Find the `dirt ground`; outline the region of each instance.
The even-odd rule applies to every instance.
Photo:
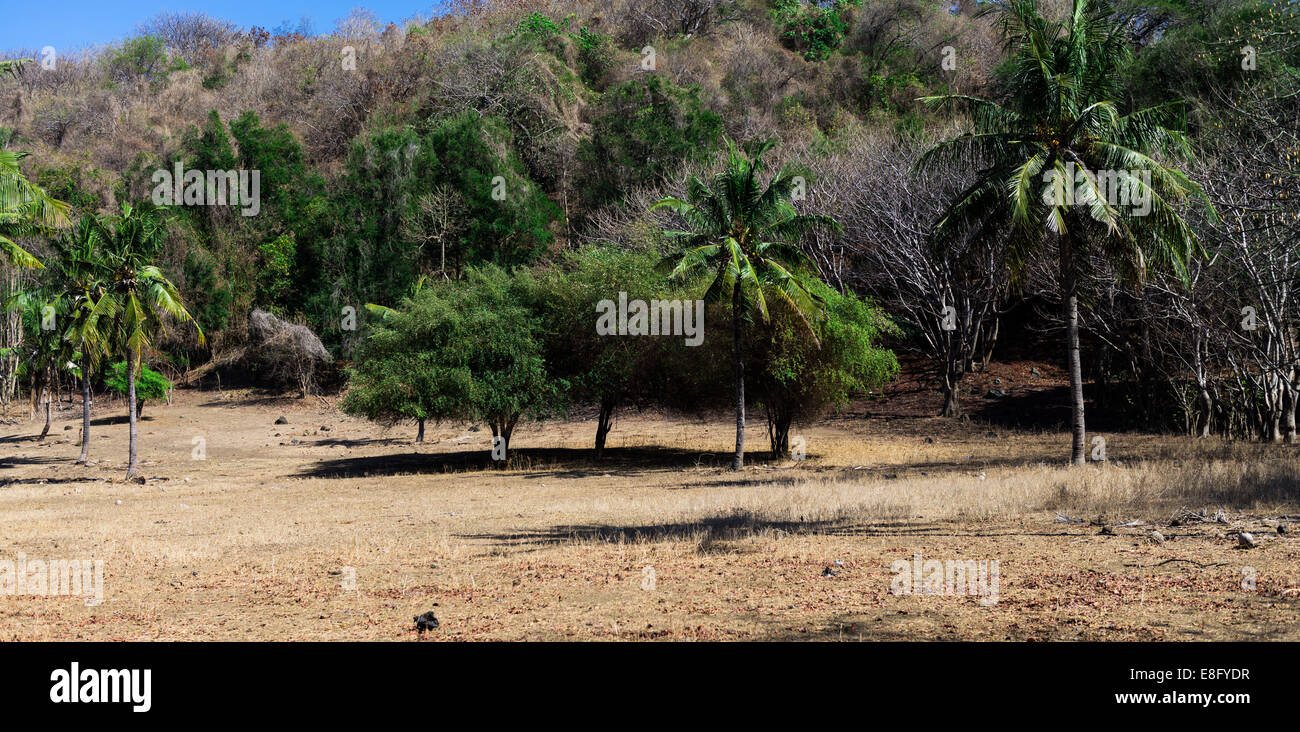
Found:
[[[74,596],[0,595],[0,640],[215,640],[1300,640],[1300,448],[1130,434],[1106,435],[1107,462],[1080,469],[1066,469],[1067,435],[889,413],[872,401],[799,431],[807,460],[767,462],[761,417],[750,427],[751,465],[740,475],[726,469],[734,433],[726,414],[707,422],[628,413],[616,422],[606,459],[590,456],[594,420],[521,426],[507,470],[491,466],[489,433],[463,425],[432,426],[419,446],[409,424],[390,430],[344,416],[320,399],[265,398],[241,392],[177,391],[173,405],[148,405],[141,427],[144,484],[122,481],[128,446],[123,404],[104,399],[95,412],[90,466],[77,466],[80,406],[68,402],[45,442],[34,441],[40,422],[0,422],[0,559],[103,559],[103,603],[93,607]],[[944,574],[946,594],[928,594],[912,584],[917,554],[922,577],[935,571],[923,562],[997,562],[997,581],[969,587]],[[432,609],[441,627],[419,635],[411,618]],[[1236,531],[1251,531],[1258,547],[1241,549]],[[1170,521],[1191,510],[1212,520]]]

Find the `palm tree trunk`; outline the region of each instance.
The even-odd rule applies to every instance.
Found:
[[[136,367],[137,355],[129,351],[127,372],[128,380],[128,393],[127,397],[129,413],[129,434],[128,467],[126,479],[130,480],[134,478],[138,468],[137,433],[137,423],[136,380]]]
[[[741,339],[741,287],[738,279],[733,288],[733,338],[736,402],[736,435],[735,452],[732,469],[739,470],[743,469],[744,451],[745,409],[744,384],[744,368]]]
[[[1063,235],[1060,240],[1061,252],[1061,276],[1067,326],[1067,350],[1072,412],[1072,452],[1071,463],[1077,466],[1086,465],[1085,440],[1085,413],[1079,340],[1077,284],[1072,264],[1070,246],[1068,236]]]
[[[89,442],[91,391],[90,387],[89,364],[84,358],[81,370],[81,389],[83,401],[83,410],[81,452],[77,464],[85,464],[88,460],[88,450]]]
[[[44,440],[48,434],[51,426],[51,403],[53,396],[48,386],[44,390],[44,406],[45,420],[43,429],[39,437],[40,440]]]

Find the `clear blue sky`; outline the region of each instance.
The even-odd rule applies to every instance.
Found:
[[[242,27],[260,26],[270,31],[285,22],[295,26],[303,15],[309,17],[316,33],[330,32],[337,20],[346,16],[353,7],[365,7],[385,22],[398,21],[416,15],[431,16],[441,0],[207,0],[203,2],[188,0],[6,0],[0,25],[0,49],[41,48],[48,45],[60,50],[93,46],[118,41],[132,34],[137,25],[162,11],[179,12],[197,11],[233,22]]]

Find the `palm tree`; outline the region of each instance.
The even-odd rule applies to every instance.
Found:
[[[81,218],[76,229],[67,236],[56,241],[59,296],[68,315],[68,323],[63,337],[78,358],[83,406],[82,443],[78,464],[85,464],[88,459],[91,395],[91,378],[94,371],[110,353],[110,341],[104,329],[110,324],[102,316],[103,310],[111,306],[112,300],[105,297],[109,276],[101,250],[106,234],[101,221],[95,215]]]
[[[922,166],[946,166],[971,160],[980,167],[974,182],[953,200],[934,229],[938,242],[954,242],[965,236],[1005,238],[1004,256],[1016,282],[1021,281],[1031,259],[1048,252],[1056,254],[1055,270],[1065,316],[1073,418],[1072,464],[1085,463],[1085,426],[1078,328],[1079,297],[1101,264],[1127,282],[1138,283],[1151,267],[1165,268],[1185,279],[1188,259],[1201,250],[1196,236],[1174,205],[1192,196],[1204,201],[1213,216],[1204,192],[1183,173],[1156,160],[1160,154],[1191,158],[1190,146],[1182,131],[1182,102],[1174,102],[1121,114],[1117,100],[1123,96],[1121,73],[1131,54],[1124,28],[1109,19],[1105,5],[1097,0],[1073,0],[1072,11],[1063,21],[1047,20],[1039,14],[1036,0],[1009,0],[988,6],[981,13],[996,13],[1011,57],[1001,103],[957,94],[924,99],[929,104],[959,103],[969,108],[974,129],[932,149],[921,159]]]
[[[9,237],[22,236],[68,226],[68,205],[49,196],[44,189],[28,181],[21,171],[20,163],[29,153],[6,150],[0,150],[0,256],[11,265],[26,268],[39,269],[44,267],[36,257],[23,249]]]
[[[32,418],[35,418],[38,405],[44,404],[44,426],[37,439],[44,441],[51,427],[51,401],[50,388],[54,383],[59,371],[68,361],[71,352],[55,328],[62,304],[48,285],[18,292],[7,300],[3,311],[18,313],[22,326],[29,334],[18,351],[30,380],[30,394],[32,402]]]
[[[145,201],[137,206],[123,205],[121,214],[108,221],[104,250],[104,264],[109,272],[103,294],[95,304],[89,326],[101,334],[109,334],[127,355],[129,434],[129,458],[126,479],[133,480],[138,468],[136,379],[145,353],[164,316],[170,316],[181,322],[195,324],[200,344],[204,342],[204,335],[182,303],[176,288],[153,262],[161,250],[166,238],[165,223],[157,208]]]
[[[766,296],[786,302],[805,319],[822,308],[820,299],[806,288],[790,270],[807,260],[796,244],[803,234],[818,227],[838,229],[840,224],[827,216],[799,214],[791,201],[797,178],[788,166],[777,173],[764,189],[760,181],[763,171],[762,155],[773,145],[769,141],[758,146],[751,159],[744,156],[728,141],[728,159],[722,171],[715,175],[710,186],[693,175],[688,181],[685,200],[669,196],[655,203],[650,210],[666,208],[681,216],[689,230],[664,232],[680,244],[681,250],[665,259],[661,266],[674,278],[682,279],[698,271],[709,272],[712,279],[704,297],[707,302],[717,302],[730,295],[732,308],[736,417],[736,442],[732,470],[743,468],[745,415],[744,366],[742,344],[744,321],[749,311],[756,309],[765,323],[768,318]]]

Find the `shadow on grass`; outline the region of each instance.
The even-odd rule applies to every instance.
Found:
[[[604,457],[597,459],[591,449],[563,448],[513,448],[505,468],[515,477],[530,479],[586,478],[606,475],[624,477],[663,470],[677,470],[689,468],[723,468],[730,465],[731,453],[693,451],[664,447],[607,448]],[[414,453],[334,459],[321,461],[298,473],[295,477],[341,478],[430,473],[448,473],[474,471],[499,472],[500,465],[492,460],[490,450],[479,449],[453,452]],[[750,478],[733,481],[735,485],[773,482],[771,475],[756,475]],[[351,440],[326,440],[316,444],[336,444],[354,446]],[[765,457],[747,456],[747,461],[762,464]]]
[[[701,541],[701,551],[717,551],[708,547],[717,542],[736,541],[758,536],[777,534],[904,538],[908,537],[953,538],[1017,536],[1061,537],[1077,536],[1066,531],[998,531],[962,530],[954,526],[898,521],[864,523],[843,518],[818,519],[801,517],[784,520],[769,519],[746,510],[688,521],[622,526],[609,524],[557,525],[544,529],[458,535],[459,538],[488,541],[498,549],[531,550],[548,546],[585,543],[633,543],[671,541]]]

